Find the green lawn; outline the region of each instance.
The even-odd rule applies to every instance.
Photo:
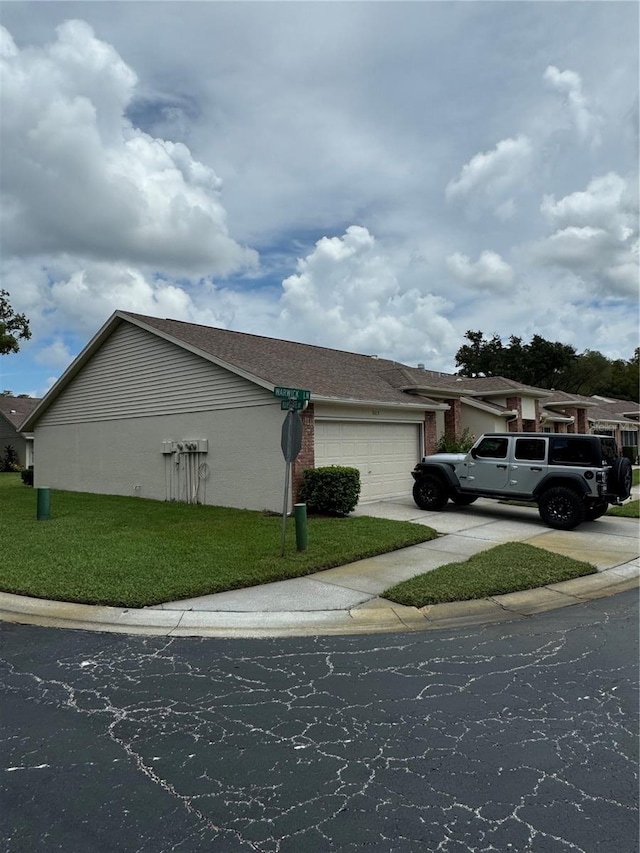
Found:
[[[53,491],[51,495],[51,520],[36,522],[36,491],[24,485],[18,474],[0,474],[0,518],[2,522],[2,556],[0,567],[0,589],[7,592],[67,601],[137,607],[295,577],[435,538],[436,532],[425,526],[368,517],[342,518],[310,517],[308,521],[309,548],[301,554],[296,551],[294,521],[288,520],[285,556],[281,556],[281,517],[250,511],[159,502],[136,498]]]
[[[637,486],[640,482],[640,468],[634,468],[632,472],[632,484]]]
[[[439,603],[484,598],[490,596],[534,588],[597,572],[594,566],[523,543],[506,543],[475,555],[465,561],[447,564],[392,587],[383,593],[383,597],[401,604],[419,607]]]
[[[637,519],[640,518],[640,500],[633,500],[618,507],[610,507],[606,515]]]

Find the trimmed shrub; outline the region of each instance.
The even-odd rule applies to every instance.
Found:
[[[309,511],[327,514],[344,516],[353,510],[358,502],[361,487],[359,470],[351,467],[334,466],[304,470],[304,480],[298,496],[298,501],[306,503]]]
[[[638,456],[638,447],[633,445],[629,446],[627,445],[622,447],[622,455],[630,460],[633,464],[637,464]]]
[[[29,468],[21,470],[21,477],[24,484],[32,487],[34,483],[34,471],[33,466],[29,466]]]
[[[16,472],[21,470],[21,466],[20,466],[17,452],[11,444],[5,446],[4,450],[4,454],[0,460],[0,472]]]
[[[464,453],[468,452],[476,441],[476,437],[470,434],[469,428],[465,428],[461,435],[455,435],[450,433],[446,433],[441,436],[436,445],[435,453]]]

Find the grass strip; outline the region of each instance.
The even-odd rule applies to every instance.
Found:
[[[505,543],[475,555],[465,561],[447,564],[394,586],[384,592],[382,597],[401,604],[418,607],[439,603],[476,599],[539,587],[581,576],[595,573],[597,569],[591,565],[523,543]]]
[[[610,507],[606,515],[620,517],[637,519],[640,518],[640,500],[634,500],[617,507]]]
[[[137,498],[57,491],[51,492],[51,520],[36,521],[36,490],[23,485],[18,474],[0,474],[0,589],[6,592],[56,600],[127,607],[139,607],[297,577],[436,538],[436,531],[422,525],[363,516],[350,518],[309,517],[308,522],[309,548],[304,552],[296,552],[294,519],[288,520],[285,553],[281,556],[281,516],[238,509],[161,502]]]

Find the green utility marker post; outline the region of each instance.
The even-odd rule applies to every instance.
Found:
[[[298,551],[303,551],[307,549],[308,545],[307,516],[307,508],[305,503],[298,503],[294,505],[295,530],[296,534],[296,545]]]
[[[50,488],[37,488],[37,520],[50,520],[51,491]]]

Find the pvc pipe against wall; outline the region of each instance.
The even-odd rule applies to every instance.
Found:
[[[50,520],[51,491],[50,488],[37,488],[37,520]]]

